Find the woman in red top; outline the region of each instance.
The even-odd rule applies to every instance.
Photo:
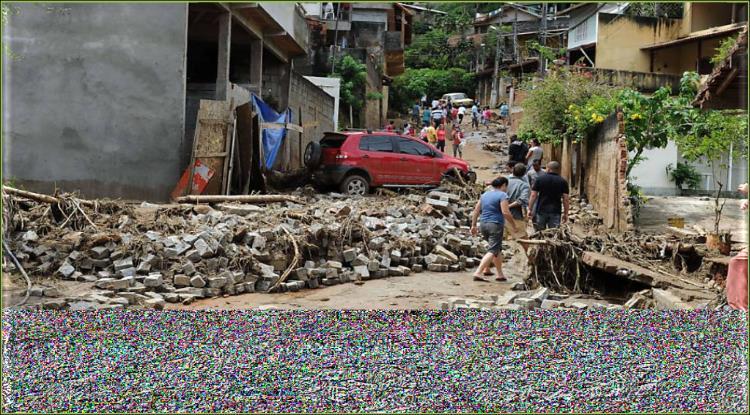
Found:
[[[453,156],[458,157],[462,158],[462,146],[461,146],[464,136],[462,132],[459,127],[454,127],[453,134]]]
[[[437,148],[442,152],[446,151],[445,150],[446,138],[446,134],[445,125],[441,124],[437,132]]]

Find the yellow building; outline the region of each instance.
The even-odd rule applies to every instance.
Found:
[[[576,5],[559,13],[569,15],[568,44],[569,62],[602,70],[623,71],[672,75],[680,75],[685,71],[694,70],[704,75],[711,72],[710,58],[715,55],[717,47],[722,40],[737,34],[747,23],[747,3],[692,3],[686,2],[683,7],[682,18],[645,17],[628,15],[627,4],[605,4],[589,3]]]

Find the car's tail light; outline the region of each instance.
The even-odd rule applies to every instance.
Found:
[[[335,156],[335,159],[339,160],[344,159],[348,159],[349,157],[349,155],[344,153],[340,153]]]

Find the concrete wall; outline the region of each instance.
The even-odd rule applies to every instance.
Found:
[[[180,162],[185,114],[185,71],[187,4],[49,4],[15,3],[3,35],[3,42],[19,59],[4,59],[3,74],[4,129],[3,172],[6,178],[16,180],[30,190],[49,192],[56,187],[66,191],[80,191],[84,197],[115,197],[164,201],[176,184],[183,167]]]
[[[726,39],[726,37],[718,37],[716,38],[704,39],[699,42],[698,41],[690,42],[663,49],[658,49],[654,51],[654,72],[673,74],[681,74],[686,71],[695,71],[697,68],[697,62],[699,58],[708,58],[712,57],[717,53],[716,50],[722,40]]]
[[[732,7],[732,3],[693,3],[687,2],[685,6],[686,8],[686,22],[690,32],[699,31],[713,27],[731,24]],[[737,16],[745,19],[746,17]]]
[[[279,153],[274,167],[282,171],[293,171],[303,167],[303,156],[305,148],[310,141],[319,141],[322,137],[324,132],[334,131],[334,107],[335,101],[333,97],[304,77],[293,71],[291,77],[291,91],[289,99],[289,106],[292,111],[294,123],[301,123],[304,130],[302,134],[289,130],[284,143]]]
[[[632,227],[633,218],[628,198],[625,175],[628,157],[622,123],[619,118],[620,114],[615,113],[608,117],[599,127],[595,135],[584,142],[581,149],[581,161],[583,184],[583,189],[589,200],[604,221],[605,225],[614,231],[620,232],[625,231]]]
[[[640,186],[643,192],[648,195],[676,195],[680,192],[670,179],[665,167],[671,163],[674,168],[679,160],[677,147],[674,142],[670,141],[666,148],[645,150],[643,154],[646,159],[634,167],[631,173],[631,179],[635,185]],[[634,156],[633,152],[630,156]]]
[[[340,108],[339,101],[340,103],[340,90],[341,80],[338,78],[316,77],[308,76],[303,77],[308,80],[334,98],[334,106],[333,121],[334,131],[338,131],[338,120]]]
[[[644,72],[650,72],[650,53],[640,50],[643,46],[673,39],[677,37],[682,26],[682,19],[658,19],[637,17],[600,13],[598,23],[596,57],[595,62],[597,68]]]

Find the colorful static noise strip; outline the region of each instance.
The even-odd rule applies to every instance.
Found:
[[[630,412],[747,412],[747,314],[743,312],[632,311],[628,312],[493,312],[474,310],[438,311],[224,311],[169,312],[145,311],[46,312],[6,310],[3,322],[3,412],[93,411],[98,412],[371,412],[375,411],[416,412]]]

